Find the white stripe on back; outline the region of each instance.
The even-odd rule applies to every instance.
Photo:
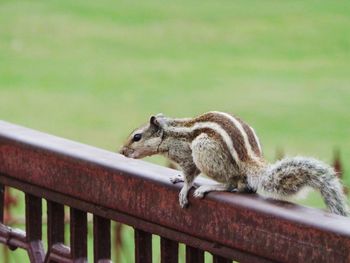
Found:
[[[213,111],[212,113],[214,113],[225,117],[229,119],[232,123],[240,132],[244,140],[244,143],[247,150],[248,155],[251,159],[255,159],[256,157],[255,153],[253,152],[252,147],[249,142],[248,136],[244,130],[243,127],[239,121],[234,117],[229,114],[222,112]]]
[[[197,122],[191,127],[186,127],[180,126],[176,127],[172,126],[163,127],[167,130],[171,132],[184,133],[191,133],[199,129],[208,128],[213,130],[218,133],[226,144],[233,158],[237,163],[239,165],[240,160],[236,151],[233,145],[232,139],[228,134],[219,124],[212,122]]]
[[[258,138],[256,134],[254,129],[253,128],[249,126],[249,127],[251,130],[254,136],[256,143],[257,143],[260,154],[262,155],[262,150],[259,139]]]

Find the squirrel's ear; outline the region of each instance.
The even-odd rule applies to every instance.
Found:
[[[156,116],[151,116],[150,119],[150,124],[155,126],[159,126],[159,124],[156,118]]]
[[[150,117],[150,124],[155,126],[159,128],[163,126],[164,122],[163,118],[162,120],[163,115],[159,114],[158,113],[155,117],[154,115]]]

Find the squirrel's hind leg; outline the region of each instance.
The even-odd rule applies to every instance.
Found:
[[[226,189],[229,185],[240,188],[237,184],[241,179],[240,175],[229,151],[220,141],[216,139],[211,137],[205,133],[203,133],[194,139],[191,145],[193,161],[200,171],[209,177],[227,186]],[[217,191],[223,191],[224,186],[220,186]]]
[[[191,145],[193,161],[200,171],[215,180],[221,183],[216,185],[204,185],[195,190],[194,196],[201,199],[206,193],[214,191],[243,192],[253,192],[251,188],[249,187],[245,176],[244,176],[238,171],[236,166],[232,159],[231,153],[224,146],[220,141],[210,137],[207,133],[203,133],[194,140]]]

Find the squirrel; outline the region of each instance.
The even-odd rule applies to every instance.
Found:
[[[331,212],[339,215],[348,216],[348,211],[342,186],[333,168],[326,164],[314,158],[302,157],[285,158],[273,164],[268,163],[263,157],[261,146],[254,129],[239,118],[227,113],[211,111],[194,118],[170,118],[160,114],[151,116],[149,122],[132,132],[119,152],[125,156],[136,159],[157,154],[161,154],[179,165],[183,172],[183,176],[177,176],[170,179],[172,183],[185,182],[179,194],[179,205],[184,208],[188,205],[188,193],[192,186],[196,177],[202,173],[220,183],[216,185],[202,185],[195,190],[193,195],[197,198],[203,198],[206,193],[213,191],[258,192],[281,200],[296,194],[303,188],[308,186],[320,191],[324,201]]]

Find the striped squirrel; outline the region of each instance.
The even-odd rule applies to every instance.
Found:
[[[188,193],[193,184],[195,177],[202,173],[221,183],[216,185],[202,185],[194,191],[194,197],[201,198],[208,192],[215,191],[257,192],[278,198],[284,198],[295,195],[305,186],[309,186],[320,191],[325,202],[332,213],[347,216],[347,207],[341,184],[338,179],[334,170],[326,164],[316,159],[303,157],[285,158],[273,164],[269,164],[264,160],[259,140],[253,128],[248,125],[240,119],[229,114],[221,112],[209,112],[194,118],[185,118],[179,119],[166,117],[160,114],[151,117],[148,123],[132,132],[119,152],[127,157],[140,158],[157,154],[163,155],[178,164],[183,172],[183,177],[179,176],[170,179],[172,183],[185,182],[179,194],[179,202],[182,208],[188,205]]]

